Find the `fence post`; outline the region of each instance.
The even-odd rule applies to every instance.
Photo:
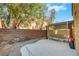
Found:
[[[46,39],[48,39],[48,29],[46,25]]]

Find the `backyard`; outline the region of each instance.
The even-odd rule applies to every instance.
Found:
[[[73,19],[79,18],[78,17],[78,13],[77,16],[73,17],[72,18],[72,14],[76,13],[74,11],[78,9],[74,8],[77,6],[74,4],[73,5],[70,3],[66,4],[58,3],[60,4],[50,3],[22,3],[16,4],[18,3],[0,3],[0,56],[76,56],[78,55],[77,50],[78,52],[78,45],[77,36],[76,38],[78,31],[78,29],[76,34],[76,29],[79,27],[75,24],[78,24],[76,20]]]

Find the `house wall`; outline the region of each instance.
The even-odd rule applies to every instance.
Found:
[[[40,21],[31,21],[31,23],[27,26],[23,25],[25,24],[20,24],[20,26],[16,29],[34,29],[39,30],[41,26],[42,22]],[[44,21],[43,20],[42,30],[46,30],[46,26],[48,25],[48,22]]]
[[[73,10],[72,8],[74,22],[74,26],[75,36],[75,45],[78,56],[79,54],[79,3],[73,3],[72,6]]]

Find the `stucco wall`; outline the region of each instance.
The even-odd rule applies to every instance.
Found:
[[[75,37],[75,45],[78,56],[79,54],[79,3],[77,3],[73,4],[75,3],[72,4],[73,10],[72,8],[73,12],[74,25]]]

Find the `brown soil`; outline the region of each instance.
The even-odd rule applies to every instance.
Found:
[[[32,40],[21,42],[16,43],[12,44],[1,45],[0,48],[0,56],[21,56],[20,49],[21,47],[27,44],[32,43],[37,41],[39,41],[35,39],[33,40]]]

